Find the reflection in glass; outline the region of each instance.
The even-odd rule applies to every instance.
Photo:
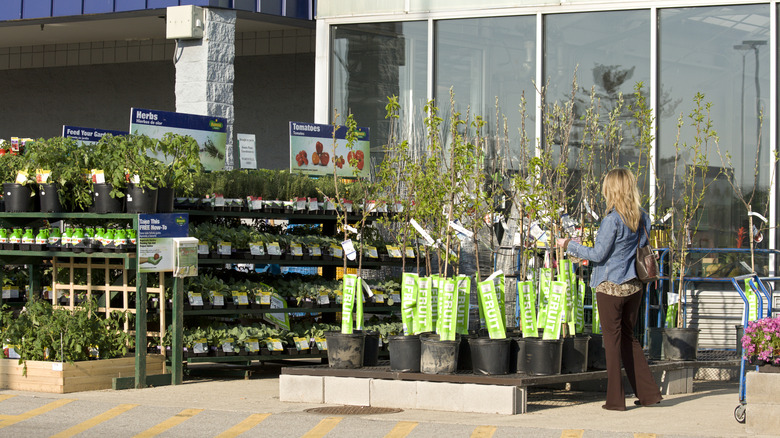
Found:
[[[508,140],[509,166],[516,165],[522,141],[520,132],[525,122],[525,132],[530,141],[526,148],[533,151],[535,94],[533,82],[536,67],[535,54],[535,16],[514,16],[508,17],[462,19],[437,21],[435,25],[435,98],[441,114],[445,119],[445,127],[449,126],[447,120],[450,113],[450,87],[453,91],[457,110],[464,118],[468,112],[472,119],[477,115],[482,117],[487,123],[483,131],[487,136],[504,144],[504,139]],[[527,117],[524,121],[519,109],[523,95],[526,101],[525,110]],[[506,116],[506,132],[503,124]]]
[[[649,95],[650,63],[650,13],[646,10],[638,10],[546,15],[544,19],[544,50],[545,105],[549,107],[558,101],[561,105],[571,100],[575,70],[577,87],[574,103],[573,125],[569,140],[569,168],[573,171],[572,184],[578,186],[581,175],[585,180],[590,179],[580,173],[583,166],[578,160],[593,161],[592,173],[597,179],[612,167],[627,166],[640,160],[640,150],[636,146],[638,131],[635,123],[629,124],[633,119],[631,107],[636,104],[634,89],[639,82],[643,83],[642,94],[645,98]],[[601,126],[607,125],[611,114],[614,122],[623,128],[612,135],[596,132],[588,127],[585,115],[592,106]],[[589,203],[599,210],[599,189],[590,188]],[[544,138],[545,144],[555,151],[560,148],[559,138]],[[648,195],[648,175],[639,175],[642,194]],[[645,151],[641,158],[645,165],[647,155]],[[576,196],[573,201],[579,206],[581,201]]]
[[[659,9],[659,83],[661,89],[658,98],[658,168],[660,213],[670,204],[671,197],[681,195],[671,193],[671,182],[674,172],[675,140],[677,136],[677,120],[682,114],[684,123],[680,133],[680,143],[695,141],[688,117],[694,106],[694,94],[704,94],[704,101],[711,103],[710,116],[719,138],[718,145],[710,144],[706,151],[709,169],[706,183],[712,182],[707,192],[698,233],[692,238],[694,247],[736,247],[739,227],[748,227],[745,208],[736,196],[727,179],[732,178],[747,200],[751,195],[755,181],[756,193],[751,208],[764,214],[768,190],[769,134],[769,56],[768,39],[770,30],[769,9],[767,5]],[[726,162],[725,172],[720,172],[723,166],[718,149]],[[759,116],[764,111],[763,127]],[[732,166],[728,165],[727,153],[731,158]],[[741,246],[746,247],[749,242],[743,241]],[[677,168],[678,178],[683,169]]]
[[[388,123],[385,119],[387,98],[398,95],[404,128],[412,130],[412,121],[422,124],[423,107],[426,101],[427,75],[427,22],[395,22],[342,25],[332,27],[331,111],[336,110],[343,116],[338,122],[342,123],[349,111],[353,113],[358,126],[370,127],[372,155],[377,156],[388,139]]]

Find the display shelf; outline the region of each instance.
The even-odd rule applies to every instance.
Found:
[[[3,265],[26,264],[34,264],[39,262],[43,259],[62,258],[69,258],[73,259],[80,258],[89,259],[93,258],[100,259],[122,259],[124,269],[135,269],[136,252],[126,253],[115,253],[101,252],[97,251],[92,253],[64,251],[42,251],[20,250],[0,250],[0,261]]]
[[[315,266],[328,266],[339,267],[343,266],[343,260],[331,258],[327,259],[300,259],[284,258],[276,259],[264,258],[260,259],[236,258],[200,258],[198,261],[199,265],[241,264],[275,264],[287,266],[304,266],[308,267]],[[401,259],[379,260],[368,260],[364,259],[362,263],[362,268],[377,268],[385,266],[401,266]],[[350,261],[346,264],[348,268],[358,268],[358,261]]]
[[[308,314],[341,312],[341,307],[315,307],[311,308],[299,307],[292,307],[288,308],[258,308],[236,309],[210,309],[184,310],[184,316],[191,316],[218,315],[244,315],[255,314],[278,313],[304,313]],[[394,305],[392,306],[386,305],[384,306],[364,306],[363,313],[384,313],[396,311],[401,311],[400,305]]]

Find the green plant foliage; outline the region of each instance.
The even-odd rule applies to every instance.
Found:
[[[117,312],[109,318],[104,318],[99,311],[97,299],[83,300],[73,311],[52,307],[51,303],[41,300],[32,300],[27,303],[24,309],[16,318],[8,307],[4,306],[0,315],[2,319],[2,335],[4,340],[18,347],[17,351],[20,355],[20,363],[30,360],[44,360],[72,362],[86,360],[95,356],[89,350],[98,351],[100,358],[109,358],[122,357],[127,353],[130,335],[122,331],[125,315]]]

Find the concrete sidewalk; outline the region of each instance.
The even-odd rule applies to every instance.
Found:
[[[501,428],[516,428],[519,436],[529,434],[530,430],[545,430],[556,436],[568,429],[592,431],[587,436],[630,436],[637,433],[655,434],[660,436],[735,437],[756,436],[747,432],[744,424],[739,424],[732,413],[739,402],[737,382],[710,382],[696,381],[694,387],[695,393],[667,396],[661,404],[651,407],[634,407],[632,399],[627,399],[628,409],[625,413],[601,410],[603,402],[602,393],[543,390],[535,391],[529,398],[529,412],[521,415],[500,415],[457,413],[411,410],[390,414],[360,416],[361,420],[368,422],[399,422],[403,421],[444,425],[489,425]],[[64,398],[103,403],[107,405],[130,403],[151,407],[193,409],[206,409],[215,411],[282,414],[286,416],[312,416],[305,409],[323,406],[307,404],[279,402],[278,366],[266,364],[262,369],[258,368],[251,379],[200,378],[185,381],[183,385],[117,391],[109,390],[73,393],[61,395],[13,391],[3,391],[7,393],[45,398]]]

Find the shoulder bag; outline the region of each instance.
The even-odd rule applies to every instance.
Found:
[[[635,265],[636,269],[637,277],[642,283],[648,283],[656,281],[660,278],[657,256],[650,244],[650,240],[646,230],[642,223],[644,220],[640,221],[640,226],[647,237],[648,241],[647,245],[643,247],[637,247],[636,256],[636,261]],[[639,240],[641,241],[641,236]]]

